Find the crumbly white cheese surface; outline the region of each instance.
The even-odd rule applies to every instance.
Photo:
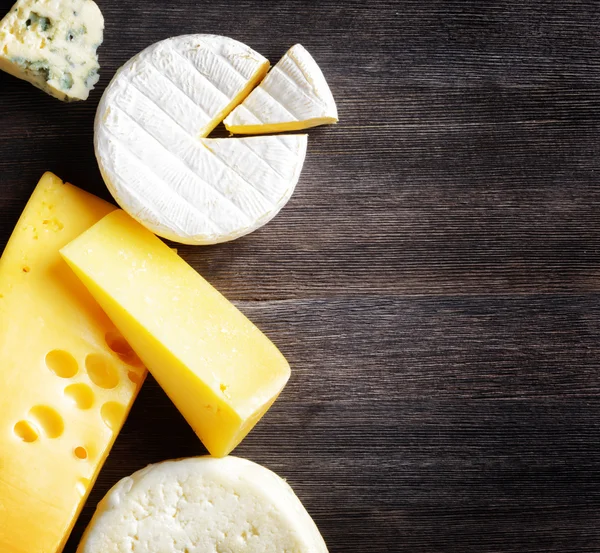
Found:
[[[79,546],[78,553],[219,553],[327,553],[327,548],[315,524],[287,483],[269,470],[249,461],[230,456],[222,459],[202,457],[166,462],[150,466],[119,482],[102,500]]]
[[[0,22],[0,69],[28,82],[63,101],[85,100],[100,77],[97,50],[103,39],[104,21],[101,11],[93,0],[19,0]]]
[[[226,128],[234,133],[247,134],[296,130],[303,129],[323,124],[329,124],[338,122],[337,107],[330,89],[322,72],[315,60],[302,45],[296,43],[271,70],[260,84],[224,121]]]

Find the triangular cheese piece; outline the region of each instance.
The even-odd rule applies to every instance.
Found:
[[[117,210],[62,249],[61,254],[101,307],[149,369],[213,456],[220,457],[227,455],[249,432],[277,398],[290,376],[289,364],[273,343],[236,308],[162,241],[122,211]],[[166,553],[183,550],[168,548],[155,550]]]
[[[103,40],[104,21],[101,11],[93,0],[19,0],[0,23],[0,68],[16,77],[27,81],[49,94],[63,101],[85,100],[99,79],[97,49]]]
[[[337,109],[333,96],[320,68],[312,57],[299,43],[291,48],[268,74],[258,87],[225,119],[224,124],[229,131],[235,134],[259,134],[300,130],[324,124],[336,123],[338,119]]]

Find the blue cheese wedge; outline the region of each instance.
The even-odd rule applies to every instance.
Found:
[[[227,129],[234,134],[259,134],[300,130],[324,124],[332,124],[338,121],[337,107],[330,89],[321,70],[311,55],[299,44],[295,44],[283,57],[244,101],[241,105],[231,112],[224,122]]]
[[[0,68],[16,77],[27,81],[54,97],[64,101],[85,100],[99,79],[99,68],[97,49],[103,41],[104,20],[100,10],[93,0],[19,0],[0,22]]]
[[[307,145],[307,135],[265,136],[237,139],[211,139],[206,137],[228,112],[242,101],[268,71],[269,63],[265,58],[244,44],[227,37],[208,35],[186,35],[165,40],[146,49],[123,66],[106,89],[98,108],[95,124],[95,151],[105,183],[121,207],[139,222],[160,236],[180,243],[205,245],[228,241],[250,233],[265,224],[278,213],[292,195],[304,163]]]
[[[229,552],[262,553],[327,553],[327,547],[317,527],[289,485],[273,472],[250,461],[231,456],[223,458],[200,457],[160,463],[145,468],[122,480],[113,487],[101,502],[79,545],[78,553],[116,553],[130,551],[138,553],[202,553]]]

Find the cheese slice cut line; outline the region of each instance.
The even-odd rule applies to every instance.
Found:
[[[252,154],[253,158],[259,161],[259,163],[266,165],[271,171],[281,178],[286,178],[277,168],[270,164],[267,160],[263,158],[248,145],[247,141],[243,140],[238,141]]]
[[[151,138],[156,145],[186,170],[194,180],[198,180],[207,193],[217,196],[226,202],[246,218],[248,214],[230,198],[227,197],[223,192],[200,177],[192,167],[175,153],[168,148],[169,141],[162,141],[117,104],[115,108],[131,121],[147,136]],[[107,119],[105,129],[113,138],[120,142],[124,150],[134,156],[144,165],[150,166],[142,156],[148,152],[147,148],[140,146],[141,154],[137,155],[132,148],[131,144],[117,134],[118,125],[110,126],[110,119]],[[186,195],[184,190],[174,187],[175,192],[181,192],[179,195],[191,206],[196,210],[194,203],[194,198]],[[156,163],[158,168],[164,166],[160,158],[148,154],[147,161]],[[142,140],[133,140],[132,143],[137,146],[144,143]],[[168,184],[165,189],[170,190]],[[200,211],[196,212],[202,215]],[[197,191],[193,189],[192,192]],[[209,220],[214,223],[210,218]]]
[[[196,133],[198,129],[198,122],[210,116],[167,77],[163,74],[159,72],[151,66],[146,66],[151,74],[149,78],[144,81],[143,77],[144,73],[139,73],[132,77],[130,81],[130,85],[153,102],[176,123],[180,125],[187,133]],[[167,95],[172,96],[178,96],[178,98],[173,98],[161,105],[159,102]],[[181,105],[181,114],[175,114],[168,111]],[[152,83],[156,87],[156,91],[150,88],[149,83]],[[161,87],[160,82],[169,84],[165,87]]]
[[[184,160],[169,148],[172,141],[166,139],[164,133],[150,131],[141,121],[132,114],[117,100],[115,105],[139,127],[167,152],[177,160],[182,163],[193,173],[196,178],[200,178],[205,185],[218,192],[225,199],[234,205],[243,214],[247,217],[254,215],[246,213],[240,204],[242,199],[235,195],[229,197],[224,194],[223,190],[216,187],[215,184],[220,184],[218,180],[210,184],[207,179],[202,179],[198,174],[201,169],[201,163],[197,164],[196,168],[193,168]],[[195,147],[198,143],[210,149],[211,140],[224,140],[222,139],[192,139],[181,125],[170,117],[168,113],[161,108],[162,113],[177,125],[185,134],[179,137],[180,140],[187,141],[190,147]],[[241,178],[248,186],[259,194],[265,201],[269,201],[255,185],[236,174],[236,178]],[[143,98],[139,101],[140,105],[152,100],[137,89]],[[164,130],[168,124],[167,120],[161,122],[161,126]],[[230,168],[223,160],[219,160],[225,165]],[[273,204],[267,207],[272,208]],[[134,139],[133,143],[138,143]],[[239,200],[237,204],[235,200]]]
[[[292,112],[290,107],[288,107],[278,98],[265,89],[258,89],[259,92],[263,92],[270,97],[272,101],[279,105],[282,109],[285,112],[291,116],[292,120],[297,118],[297,116]]]
[[[173,52],[172,55],[184,62],[184,67],[178,74],[176,62],[159,66],[158,61],[153,58],[148,60],[150,66],[154,68],[159,74],[163,75],[178,88],[204,112],[209,121],[217,117],[215,114],[211,114],[209,110],[202,105],[206,102],[211,102],[216,104],[220,102],[229,102],[228,97],[213,84],[206,76],[201,73],[183,57]],[[185,73],[185,67],[193,67],[194,72],[186,75],[196,82],[187,87],[185,83],[178,82],[178,77]],[[211,100],[204,100],[201,92],[206,93],[205,83],[211,86],[213,94],[216,93],[216,97]],[[207,132],[200,132],[201,136],[208,134]],[[207,125],[205,123],[199,129]],[[195,133],[199,132],[196,128]]]
[[[199,69],[195,66],[193,62],[176,51],[173,51],[174,55],[182,60],[189,67],[196,71],[203,81],[207,83],[226,100],[229,102],[229,97],[227,93],[219,88],[216,83],[211,80],[208,76],[199,71]]]
[[[117,137],[107,130],[113,139],[124,146],[121,153],[132,158],[132,163],[137,167],[137,171],[145,176],[145,180],[157,184],[153,188],[163,191],[173,202],[177,203],[181,202],[193,210],[197,217],[203,220],[212,231],[219,231],[223,230],[217,223],[206,216],[205,214],[198,210],[190,200],[181,195],[173,195],[171,189],[165,181],[148,169],[143,159],[139,157]],[[128,193],[139,189],[139,195],[136,196],[139,203],[143,196],[142,190],[147,193],[147,187],[142,184],[136,187],[134,185],[138,182],[142,183],[144,181],[137,180],[131,181],[131,185],[128,189]],[[178,230],[185,232],[183,227]]]
[[[247,213],[243,208],[242,199],[248,199],[239,195],[239,193],[230,197],[226,196],[223,188],[217,188],[221,183],[217,180],[210,183],[198,174],[199,170],[191,167],[188,162],[180,157],[169,148],[170,142],[164,138],[164,135],[156,134],[147,129],[142,123],[127,112],[117,102],[116,107],[148,136],[153,139],[153,143],[157,145],[173,159],[187,170],[191,174],[191,178],[200,182],[208,189],[219,195],[223,199],[233,206],[249,221],[255,213]],[[149,149],[142,146],[141,149],[143,154],[147,154],[148,163],[153,163],[157,169],[155,171],[165,167],[163,160],[159,157],[151,155]],[[134,139],[126,142],[125,138],[117,137],[128,152],[132,153],[132,147],[138,147],[145,142],[140,138],[139,140]],[[110,115],[106,122],[105,128],[114,136],[118,125],[111,126]],[[250,189],[260,194],[256,187],[246,181],[243,181],[248,184]],[[194,205],[193,199],[181,194],[191,205]],[[193,148],[197,144],[201,145],[206,143],[199,141],[194,141]],[[188,135],[179,137],[184,141],[189,139]],[[182,189],[174,188],[175,191],[182,192]],[[201,165],[201,158],[196,162]],[[271,208],[274,206],[270,205],[266,208]],[[192,188],[191,193],[196,189]],[[203,151],[199,149],[200,154]]]
[[[191,67],[225,99],[230,101],[218,112],[214,116],[212,122],[205,126],[203,131],[197,131],[200,137],[206,136],[246,97],[258,83],[263,75],[261,70],[256,71],[254,75],[248,76],[242,73],[233,67],[225,57],[214,53],[214,50],[208,49],[214,54],[216,59],[223,60],[227,65],[233,69],[233,73],[229,73],[229,77],[237,80],[239,90],[235,89],[232,86],[229,94],[225,91],[220,89],[207,75],[200,71],[200,68],[188,57],[183,55],[176,49],[173,50],[174,55],[181,58]],[[268,62],[264,60],[266,62],[265,73],[268,68]]]
[[[322,98],[308,95],[307,91],[300,87],[298,87],[298,93],[302,95],[308,101],[313,102],[321,106],[325,109],[329,106]],[[273,73],[280,76],[287,81],[291,85],[297,86],[297,84],[288,74],[279,67],[275,66],[272,70]],[[290,55],[290,59],[292,59],[298,68],[305,76],[308,82],[309,79],[302,70],[298,63],[294,57]]]
[[[184,88],[178,85],[176,81],[171,78],[166,72],[161,72],[154,64],[149,64],[148,66],[151,70],[155,72],[155,78],[163,79],[167,82],[171,84],[173,88],[181,92],[182,95],[189,100],[189,105],[192,106],[201,111],[204,117],[211,118],[211,114],[206,110],[198,103],[194,99]],[[197,74],[201,77],[203,75]],[[193,130],[196,132],[197,128]]]
[[[323,124],[337,123],[338,119],[337,108],[329,87],[321,70],[313,58],[301,45],[297,44],[291,48],[271,70],[256,89],[252,91],[240,106],[234,109],[224,120],[225,127],[234,134],[261,134],[299,130]]]

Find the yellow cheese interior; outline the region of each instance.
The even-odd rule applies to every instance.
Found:
[[[40,181],[19,221],[0,261],[0,551],[8,553],[52,553],[61,551],[101,467],[123,423],[146,373],[138,358],[59,255],[58,250],[115,208],[46,172]]]
[[[302,130],[321,125],[337,123],[337,119],[330,117],[319,117],[317,118],[312,118],[299,121],[293,121],[278,123],[270,123],[251,125],[244,125],[226,124],[226,129],[234,134],[245,134],[252,135],[277,133]]]
[[[109,316],[187,420],[212,455],[223,456],[229,453],[245,436],[271,405],[289,378],[289,366],[282,354],[250,321],[174,252],[155,236],[120,210],[110,214],[61,251],[62,255]]]
[[[210,123],[200,130],[199,135],[200,139],[206,137],[213,131],[215,127],[221,123],[230,112],[244,101],[244,100],[263,79],[267,73],[270,67],[269,61],[265,59],[265,62],[258,68],[254,74],[248,81],[244,87],[229,103],[226,107],[217,114],[215,116]]]

